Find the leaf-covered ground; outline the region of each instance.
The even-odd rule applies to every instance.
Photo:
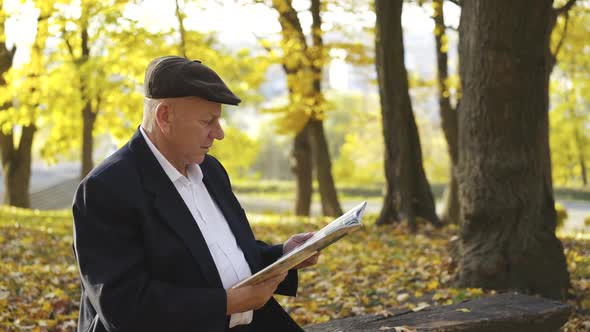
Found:
[[[385,313],[387,308],[400,307],[413,308],[436,304],[448,304],[483,295],[480,289],[458,289],[450,287],[455,266],[450,256],[449,239],[456,235],[456,229],[433,230],[424,225],[417,236],[409,236],[406,228],[399,226],[375,227],[369,217],[365,228],[322,252],[319,265],[300,273],[300,294],[295,298],[278,297],[280,301],[301,325],[326,321],[335,318],[368,313]],[[75,329],[79,300],[79,287],[75,262],[72,249],[72,227],[69,212],[40,212],[2,208],[0,212],[0,276],[0,331],[71,331]],[[575,308],[575,312],[562,331],[590,331],[590,240],[563,237],[573,287],[570,302]],[[291,234],[319,229],[327,220],[323,219],[302,219],[289,216],[265,215],[251,215],[250,218],[258,238],[275,243],[282,242]]]

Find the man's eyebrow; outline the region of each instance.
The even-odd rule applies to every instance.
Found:
[[[209,120],[214,119],[221,118],[220,114],[219,116],[214,114],[208,113],[204,115],[204,119],[211,119]]]

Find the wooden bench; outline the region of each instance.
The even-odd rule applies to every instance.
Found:
[[[571,310],[569,305],[556,301],[514,293],[506,293],[465,301],[454,305],[429,307],[419,311],[400,310],[390,311],[391,315],[367,315],[350,317],[305,327],[305,332],[370,331],[388,331],[392,332],[405,331],[427,332],[442,331],[449,332],[453,331],[496,332],[512,331],[517,332],[556,332],[568,320]],[[405,326],[406,330],[400,328]]]

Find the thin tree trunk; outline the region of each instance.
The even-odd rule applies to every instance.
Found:
[[[91,102],[87,101],[82,111],[83,126],[82,139],[82,144],[81,149],[82,159],[81,178],[84,178],[93,168],[93,160],[92,156],[93,150],[93,129],[96,118],[96,113],[93,111]]]
[[[508,0],[472,0],[463,2],[460,29],[459,55],[461,59],[460,68],[463,95],[459,112],[459,155],[458,172],[463,230],[461,235],[463,251],[459,271],[459,285],[465,287],[478,287],[501,290],[514,289],[529,293],[535,293],[551,298],[564,298],[569,286],[569,276],[561,242],[555,236],[556,218],[552,187],[548,135],[548,80],[551,63],[546,50],[549,44],[551,6],[552,0],[523,0],[515,2]]]
[[[313,160],[316,166],[316,173],[322,205],[322,212],[324,216],[332,216],[334,217],[342,215],[342,210],[339,203],[331,170],[331,165],[330,156],[327,143],[325,137],[322,121],[312,118],[308,121],[310,140],[312,144]]]
[[[588,184],[587,168],[586,166],[585,157],[583,153],[580,153],[580,157],[579,161],[581,169],[581,174],[583,186],[587,186]]]
[[[394,163],[385,165],[386,170],[387,190],[391,190],[397,186],[400,194],[402,210],[413,232],[417,229],[415,217],[421,217],[439,226],[440,222],[436,215],[434,200],[423,169],[419,137],[412,110],[408,89],[407,73],[405,69],[401,20],[402,1],[375,0],[375,9],[377,16],[376,31],[376,46],[377,70],[382,110],[383,129],[385,148],[385,160]],[[392,192],[388,192],[385,196],[384,204],[378,220],[380,224],[397,220],[397,216],[391,214],[396,210]],[[387,167],[395,170],[387,171]]]
[[[82,53],[77,62],[80,76],[80,91],[84,101],[84,106],[81,111],[81,114],[83,123],[82,134],[81,157],[82,163],[80,177],[82,180],[93,168],[93,130],[98,110],[93,110],[92,99],[88,92],[88,83],[85,75],[81,69],[82,65],[88,61],[90,55],[90,51],[88,43],[88,30],[87,26],[83,26],[81,33],[81,45]]]
[[[448,75],[448,55],[447,51],[448,43],[444,18],[443,0],[433,0],[433,5],[434,13],[433,17],[435,24],[434,33],[435,37],[437,64],[438,93],[439,109],[443,132],[445,137],[450,158],[449,172],[449,182],[445,191],[444,198],[444,210],[442,214],[442,219],[444,223],[458,223],[459,219],[459,206],[457,182],[455,172],[456,164],[458,160],[458,134],[456,109],[451,106],[449,90],[447,85]]]
[[[312,195],[312,171],[311,148],[309,140],[309,125],[307,124],[300,132],[295,135],[292,156],[292,170],[295,176],[296,189],[295,206],[295,215],[302,216],[309,216],[310,214],[311,199]]]
[[[338,198],[332,174],[331,165],[331,160],[328,145],[324,131],[323,122],[323,114],[316,114],[308,122],[310,139],[312,143],[313,161],[315,163],[316,173],[322,205],[322,212],[324,216],[331,216],[335,217],[342,214],[342,210]],[[320,0],[311,0],[312,27],[312,37],[314,53],[311,64],[313,76],[313,89],[315,97],[322,99],[321,81],[323,64],[323,47],[320,10]],[[322,112],[315,110],[316,113]]]
[[[287,77],[287,87],[289,91],[289,97],[292,102],[297,92],[295,85],[300,83],[288,78],[304,70],[308,66],[306,63],[306,54],[307,44],[296,12],[292,6],[290,1],[284,0],[272,0],[272,5],[279,15],[279,20],[282,30],[281,32],[284,43],[283,50],[285,54],[283,57],[283,68]],[[295,215],[309,216],[310,212],[312,193],[312,169],[313,165],[311,157],[312,153],[309,132],[309,124],[307,123],[300,131],[295,134],[291,162],[291,166],[296,182]],[[297,61],[286,62],[287,58],[297,59]],[[299,47],[293,47],[292,42],[297,42]],[[291,44],[286,42],[291,40]]]
[[[175,14],[179,24],[179,31],[180,37],[179,50],[181,55],[186,58],[187,57],[186,44],[186,30],[184,25],[184,21],[185,15],[181,12],[178,0],[175,0]]]
[[[583,142],[583,138],[578,129],[576,129],[575,132],[575,139],[576,145],[578,152],[578,161],[581,169],[581,173],[582,183],[584,187],[588,184],[587,171],[584,151],[585,145]]]

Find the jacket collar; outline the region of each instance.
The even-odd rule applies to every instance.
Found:
[[[160,215],[171,227],[183,241],[188,248],[199,265],[208,283],[214,287],[223,287],[221,280],[213,259],[210,253],[205,240],[200,230],[196,225],[194,220],[189,210],[183,200],[149,148],[138,129],[129,142],[129,147],[136,159],[142,180],[144,189],[152,194],[154,198],[154,207]]]
[[[129,147],[136,159],[145,190],[154,196],[154,206],[158,212],[183,241],[190,250],[201,269],[208,282],[215,287],[223,287],[215,264],[203,236],[192,215],[174,186],[170,179],[161,166],[138,129],[129,142]],[[224,174],[213,174],[221,169],[215,167],[214,162],[210,156],[206,156],[204,161],[200,166],[203,176],[203,181],[210,195],[220,209],[226,220],[253,273],[259,271],[262,267],[262,262],[257,250],[257,245],[247,220],[239,221],[246,217],[230,207],[229,200],[235,199],[232,192],[225,188],[230,188],[229,184],[225,185],[218,183],[218,179],[223,178]],[[238,201],[234,202],[239,206]]]

